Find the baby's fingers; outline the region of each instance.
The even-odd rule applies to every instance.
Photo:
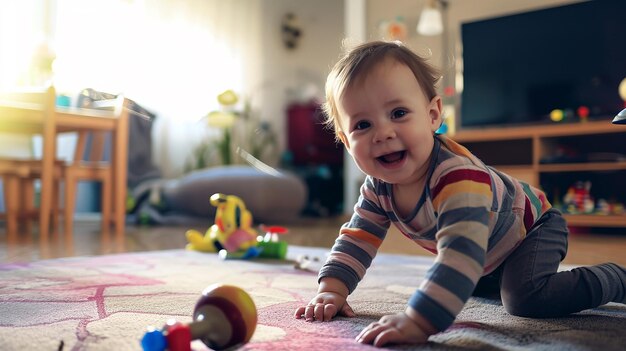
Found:
[[[298,307],[295,312],[295,317],[296,319],[300,319],[302,318],[305,311],[305,307]]]
[[[315,311],[316,305],[314,305],[310,304],[306,306],[304,316],[306,321],[314,321],[315,319]]]
[[[381,347],[387,344],[392,343],[401,343],[403,342],[401,333],[397,329],[393,328],[392,329],[388,329],[381,332],[375,339],[373,343],[374,347]]]
[[[320,321],[324,321],[325,309],[326,304],[322,303],[318,303],[315,305],[314,312],[314,316],[315,320]]]
[[[372,344],[376,338],[381,332],[385,330],[384,326],[377,323],[372,323],[360,332],[361,333],[356,337],[356,341],[361,343],[368,344]]]
[[[336,305],[332,304],[328,304],[324,306],[323,319],[323,321],[330,321],[337,313],[337,309]]]

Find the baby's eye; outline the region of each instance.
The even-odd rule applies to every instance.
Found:
[[[392,119],[400,118],[405,116],[407,113],[407,111],[403,109],[396,109],[392,111],[391,115]]]
[[[354,130],[362,130],[368,128],[370,125],[370,123],[366,121],[358,121],[354,126]]]

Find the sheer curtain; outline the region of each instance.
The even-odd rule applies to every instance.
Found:
[[[260,72],[259,66],[261,22],[260,0],[186,0],[182,1],[160,0],[56,0],[52,37],[57,59],[54,64],[54,83],[58,90],[74,96],[82,89],[89,88],[112,93],[122,93],[157,115],[153,132],[155,161],[166,177],[175,177],[181,174],[188,154],[198,138],[206,137],[205,125],[199,126],[199,119],[217,107],[216,95],[223,90],[232,89],[247,96],[258,83]]]
[[[33,52],[37,50],[37,45],[45,41],[46,26],[44,4],[43,0],[26,0],[22,1],[0,1],[0,90],[11,90],[17,85],[25,85],[30,79],[28,70],[31,65]],[[23,135],[7,133],[0,133],[0,157],[28,158],[32,156],[32,141],[30,137]]]

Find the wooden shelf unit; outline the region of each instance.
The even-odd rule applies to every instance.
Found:
[[[626,140],[626,126],[614,125],[609,120],[499,128],[462,130],[450,137],[465,146],[487,164],[530,184],[544,189],[551,203],[563,196],[566,190],[576,179],[580,180],[593,179],[591,193],[596,199],[613,197],[623,204],[626,203]],[[582,215],[566,214],[567,222],[573,226],[596,227],[626,227],[626,214],[614,215],[596,215],[592,214]],[[555,160],[559,150],[567,150],[573,153],[570,159],[563,158]]]

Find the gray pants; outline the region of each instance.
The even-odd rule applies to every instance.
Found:
[[[481,278],[474,292],[473,296],[491,297],[499,295],[507,312],[515,316],[542,318],[563,316],[583,310],[596,307],[607,302],[606,300],[623,293],[623,277],[617,271],[613,277],[613,270],[607,266],[617,266],[612,264],[577,268],[567,271],[556,272],[560,263],[566,255],[568,230],[564,219],[558,210],[552,209],[544,214],[528,233],[523,242],[494,272]],[[601,280],[607,271],[610,283],[604,284]],[[619,290],[614,293],[607,290]]]

